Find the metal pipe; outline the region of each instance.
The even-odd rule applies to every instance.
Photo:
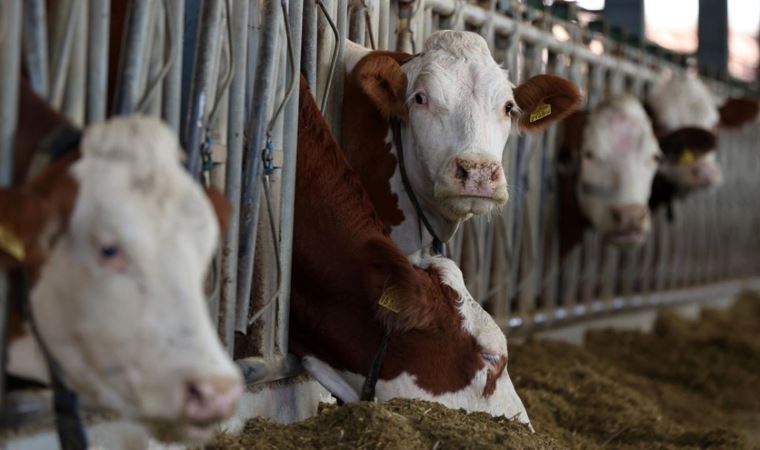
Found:
[[[283,354],[287,353],[288,347],[290,284],[292,263],[293,231],[296,176],[299,94],[297,89],[286,103],[284,115],[283,163],[281,172],[280,217],[280,244],[281,278],[279,288],[277,326],[277,344],[279,351]],[[289,9],[290,33],[290,45],[293,45],[292,64],[293,70],[287,77],[290,83],[298,84],[300,79],[300,57],[301,53],[300,44],[302,40],[302,22],[303,11],[301,2],[292,2]]]
[[[117,115],[124,115],[132,112],[139,97],[139,82],[147,54],[147,37],[150,20],[151,0],[131,0],[127,11],[126,20],[125,35],[119,62],[119,71],[117,77],[115,98],[112,112]]]
[[[246,80],[247,58],[249,2],[234,2],[232,6],[232,53],[234,62],[233,75],[229,90],[228,150],[225,183],[226,196],[233,206],[222,247],[222,271],[220,297],[220,312],[219,323],[222,331],[221,336],[230,353],[234,350],[234,340],[237,285],[238,279],[237,265],[238,261],[239,229],[244,137],[245,85]]]
[[[308,84],[312,89],[312,95],[316,96],[317,76],[317,16],[318,14],[315,0],[304,1],[303,10],[303,18],[301,62],[301,72],[305,77]]]
[[[90,0],[89,9],[88,46],[89,44],[87,78],[87,123],[92,123],[104,120],[106,115],[107,97],[108,63],[109,54],[108,39],[110,28],[110,0]]]
[[[169,11],[165,12],[168,16],[173,18],[168,24],[171,29],[166,31],[170,33],[177,46],[177,50],[173,55],[170,62],[171,65],[164,81],[163,92],[163,100],[162,117],[175,131],[180,132],[180,126],[181,91],[182,77],[183,53],[181,50],[181,43],[183,43],[185,2],[184,0],[169,0]]]
[[[0,98],[0,186],[9,186],[13,183],[14,153],[14,142],[17,119],[21,47],[21,25],[23,17],[21,3],[16,1],[5,1],[4,5],[3,14],[0,18],[3,34],[0,40]],[[0,273],[0,374],[5,374],[5,356],[9,299],[8,281],[5,273]],[[3,405],[5,396],[5,376],[0,376],[0,405]]]
[[[84,2],[77,2],[76,19],[72,25],[75,27],[71,52],[71,60],[68,69],[68,76],[66,80],[66,87],[63,99],[62,113],[75,125],[80,126],[84,124],[85,116],[85,94],[87,73],[86,69],[87,61],[87,42],[86,42],[88,19],[88,3]]]
[[[206,118],[208,103],[213,103],[215,96],[215,90],[211,84],[212,74],[219,46],[220,18],[222,7],[222,0],[204,0],[200,15],[197,41],[187,116],[183,136],[183,147],[187,155],[187,167],[190,174],[197,178],[201,172],[201,147],[206,136]]]
[[[30,87],[39,95],[46,98],[49,92],[48,43],[46,13],[44,0],[28,0],[23,2],[24,8],[23,13],[24,19],[23,34],[24,56]]]
[[[277,34],[279,29],[279,8],[276,0],[266,0],[264,8],[257,60],[256,73],[251,96],[252,102],[247,128],[247,134],[250,138],[244,157],[243,183],[241,194],[239,254],[236,323],[236,331],[247,333],[247,321],[250,302],[253,276],[253,268],[259,209],[259,201],[263,168],[261,160],[261,152],[264,145],[267,122],[267,112],[274,85],[273,73],[277,51],[275,47]]]
[[[48,99],[51,104],[54,108],[59,108],[63,101],[64,89],[67,76],[69,63],[75,30],[75,24],[77,17],[77,3],[72,0],[58,2],[59,9],[56,15],[56,24],[54,36],[55,44],[53,54],[53,63],[49,68],[50,72],[49,79],[52,84]]]

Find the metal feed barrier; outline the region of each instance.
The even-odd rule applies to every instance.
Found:
[[[684,63],[661,49],[626,40],[618,31],[578,25],[571,10],[554,11],[530,8],[518,1],[404,0],[130,0],[111,111],[116,114],[139,112],[160,116],[178,132],[187,154],[188,168],[199,180],[222,188],[235,206],[209,284],[211,314],[216,317],[220,337],[232,354],[235,334],[252,334],[261,356],[238,361],[251,386],[299,374],[299,360],[287,354],[299,71],[304,73],[336,136],[340,139],[343,43],[346,37],[373,48],[419,51],[427,35],[438,29],[470,30],[484,35],[497,61],[507,67],[515,84],[534,74],[546,72],[566,76],[583,88],[591,107],[609,94],[628,92],[642,97],[664,71],[685,71]],[[554,163],[556,126],[541,134],[510,139],[504,161],[511,199],[500,216],[470,220],[447,246],[447,254],[462,266],[470,289],[508,333],[524,333],[594,315],[733,294],[760,272],[760,198],[757,194],[760,153],[752,146],[760,137],[760,127],[752,126],[740,131],[721,133],[719,156],[726,180],[720,189],[695,195],[676,205],[676,221],[669,224],[663,213],[656,216],[651,237],[643,248],[624,252],[606,246],[591,232],[561,265],[558,257]],[[44,0],[0,0],[0,181],[3,186],[11,183],[18,76],[22,61],[33,88],[79,126],[106,118],[109,62],[107,35],[116,5],[106,0],[60,0],[55,11],[46,11]],[[26,394],[4,399],[3,423],[17,425],[47,414],[48,402]],[[746,93],[747,87],[710,79],[711,87],[721,95]],[[6,295],[0,296],[0,335],[5,336]],[[5,279],[0,277],[0,289],[5,293]],[[263,264],[254,268],[256,256]]]

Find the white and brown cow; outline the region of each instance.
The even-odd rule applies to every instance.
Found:
[[[348,43],[343,109],[344,149],[352,166],[357,171],[381,218],[391,232],[394,240],[407,255],[429,247],[434,238],[421,225],[422,220],[404,187],[399,167],[397,141],[402,146],[405,165],[412,191],[435,234],[444,242],[448,241],[463,221],[475,215],[489,214],[508,200],[507,184],[502,166],[503,153],[509,136],[517,130],[536,131],[574,111],[580,102],[580,93],[569,81],[550,75],[538,75],[514,88],[504,69],[495,62],[484,39],[472,32],[440,31],[430,35],[419,55],[369,50],[352,43]],[[400,136],[393,136],[394,122]]]
[[[653,179],[662,158],[660,149],[645,109],[638,99],[628,94],[608,99],[589,112],[577,112],[564,121],[557,156],[557,172],[560,198],[558,217],[560,236],[560,254],[564,255],[581,240],[585,230],[592,227],[600,232],[608,243],[620,246],[634,246],[643,244],[650,227],[650,216],[648,204]]]
[[[649,206],[656,208],[665,205],[669,206],[675,198],[700,189],[719,185],[722,180],[722,171],[716,159],[717,133],[720,129],[738,127],[752,120],[757,116],[759,108],[757,100],[745,98],[731,98],[720,104],[704,83],[693,73],[674,76],[656,86],[648,97],[647,105],[664,158],[654,182]]]
[[[61,369],[63,378],[87,407],[108,411],[144,423],[159,439],[199,441],[211,437],[214,426],[232,414],[243,388],[241,375],[221,345],[208,314],[202,282],[219,239],[219,222],[208,196],[180,165],[180,147],[172,131],[157,119],[142,117],[116,118],[87,128],[79,147],[46,166],[41,173],[17,187],[0,189],[0,262],[2,269],[23,270],[29,279],[28,302],[44,344]],[[42,142],[63,121],[25,86],[22,90],[18,134],[19,164],[26,167],[31,159],[26,152]],[[47,371],[27,327],[16,308],[12,309],[8,369],[15,376],[46,381]],[[218,193],[212,198],[220,205]]]
[[[461,273],[452,261],[442,257],[426,256],[414,268],[403,252],[392,241],[361,183],[334,139],[306,85],[302,80],[300,97],[291,311],[290,351],[302,357],[307,370],[334,395],[346,402],[359,401],[362,386],[386,328],[392,330],[375,395],[382,401],[398,397],[428,399],[452,407],[506,416],[529,424],[527,413],[513,386],[507,371],[507,340],[497,324],[471,297],[464,286]]]

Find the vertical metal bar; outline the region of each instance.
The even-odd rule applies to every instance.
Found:
[[[205,138],[207,109],[214,100],[215,92],[211,83],[216,56],[216,52],[219,47],[220,17],[222,4],[221,0],[205,0],[202,5],[199,21],[193,70],[187,117],[183,134],[183,146],[187,155],[187,167],[190,174],[195,177],[199,177],[201,170],[201,145]]]
[[[108,40],[110,25],[110,0],[90,0],[89,11],[88,46],[89,44],[87,76],[87,123],[99,122],[105,119],[106,114],[109,47]]]
[[[60,108],[63,100],[64,89],[68,72],[68,66],[72,48],[75,29],[75,22],[77,18],[77,4],[72,0],[64,0],[57,4],[58,8],[55,19],[55,26],[53,36],[53,41],[55,44],[52,55],[53,63],[49,68],[50,72],[49,77],[51,85],[48,100],[54,108]]]
[[[183,51],[175,51],[171,67],[164,81],[163,92],[163,107],[162,115],[165,121],[176,131],[180,132],[181,114],[181,94],[183,55]],[[184,24],[185,0],[169,0],[169,10],[165,13],[174,18],[171,22],[171,35],[175,42],[180,49],[183,41],[184,31]]]
[[[260,10],[261,5],[259,0],[250,0],[248,26],[248,55],[247,60],[248,68],[246,73],[245,94],[245,117],[250,119],[251,115],[250,109],[253,103],[252,99],[255,76],[257,64],[257,55],[259,43],[259,37],[261,33]]]
[[[277,327],[277,346],[283,354],[287,353],[288,347],[290,286],[293,239],[292,239],[294,215],[297,151],[298,118],[299,92],[297,88],[288,101],[284,114],[283,165],[281,174],[280,243],[281,278],[279,287]],[[289,15],[291,39],[293,47],[293,62],[294,72],[288,74],[288,79],[294,83],[299,83],[300,78],[299,74],[302,34],[302,19],[303,11],[301,2],[295,1],[290,3]]]
[[[240,224],[236,326],[236,330],[246,334],[253,275],[253,267],[259,208],[259,200],[263,167],[260,157],[264,143],[267,124],[267,109],[274,88],[273,72],[276,60],[277,49],[275,47],[279,23],[278,5],[276,0],[266,0],[257,55],[256,73],[251,96],[252,103],[251,114],[247,127],[247,134],[250,138],[244,160],[243,182],[241,195]]]
[[[151,0],[131,0],[127,12],[124,43],[121,51],[113,110],[114,114],[121,115],[127,114],[133,111],[139,96],[138,90],[140,77],[146,58],[147,36],[150,20]]]
[[[246,80],[249,6],[247,1],[232,2],[231,18],[232,30],[232,56],[234,63],[234,70],[229,92],[228,147],[225,187],[226,195],[233,207],[224,239],[222,253],[222,277],[220,297],[220,315],[219,322],[222,330],[221,337],[231,355],[234,349],[234,340],[237,284],[238,280],[237,266],[238,260],[239,227],[244,135],[245,85]]]
[[[304,75],[308,84],[312,89],[313,95],[317,95],[316,88],[317,84],[317,9],[316,2],[312,0],[307,0],[303,6],[303,20],[301,62],[301,71]]]
[[[13,0],[3,0],[3,14],[0,18],[0,28],[4,31],[0,41],[0,76],[0,186],[9,186],[12,182],[14,159],[14,142],[17,119],[21,45],[21,34],[22,8],[20,2]],[[0,406],[5,400],[5,356],[9,299],[9,293],[7,279],[5,273],[0,273]]]
[[[87,44],[86,40],[88,19],[87,20],[88,8],[88,3],[84,2],[76,2],[76,18],[73,23],[74,28],[70,64],[68,68],[68,75],[64,95],[62,111],[69,120],[76,125],[80,126],[84,124],[85,112],[85,92],[86,84]]]
[[[23,37],[25,60],[30,86],[36,93],[43,97],[47,97],[49,90],[48,45],[46,13],[44,0],[28,0],[23,2],[24,8],[23,14],[24,18]]]

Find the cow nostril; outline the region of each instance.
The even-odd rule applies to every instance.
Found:
[[[458,163],[456,164],[456,168],[455,177],[458,179],[465,180],[468,178],[468,174],[467,170]]]
[[[501,172],[498,167],[494,169],[491,174],[491,181],[495,182],[500,180]]]
[[[618,223],[618,224],[622,222],[622,214],[619,210],[615,208],[611,208],[611,215],[614,221],[614,222]]]

